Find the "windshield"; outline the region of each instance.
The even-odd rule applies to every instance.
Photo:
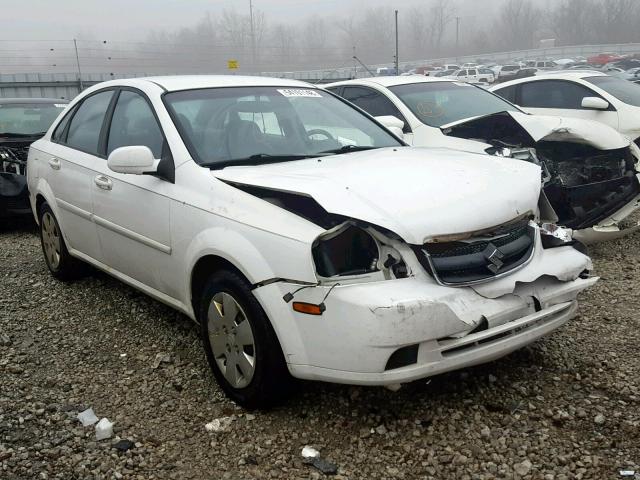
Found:
[[[516,107],[491,93],[466,83],[454,82],[425,82],[393,86],[389,88],[416,116],[423,123],[433,127],[437,127],[472,117],[483,116],[505,111],[519,111]]]
[[[26,103],[22,104],[14,103],[8,104],[0,104],[0,135],[14,134],[21,135],[29,135],[44,134],[66,105],[62,104],[44,103],[40,104],[34,103]]]
[[[402,145],[396,138],[359,111],[325,91],[317,89],[282,87],[237,87],[231,88],[214,88],[182,91],[165,94],[165,101],[192,156],[199,164],[214,167],[222,167],[252,158],[257,163],[279,160],[295,159],[340,153],[352,150],[397,146]]]
[[[621,79],[609,76],[596,76],[583,79],[600,88],[624,103],[634,106],[640,107],[640,85]]]

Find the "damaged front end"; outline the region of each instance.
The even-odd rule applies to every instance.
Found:
[[[26,176],[27,160],[29,145],[32,142],[10,141],[4,141],[0,140],[0,218],[27,215],[31,214],[29,202]]]
[[[552,225],[538,226],[531,211],[499,226],[477,231],[429,238],[423,245],[412,245],[384,227],[327,212],[312,197],[235,184],[237,188],[247,191],[326,228],[310,246],[318,283],[301,285],[288,281],[279,281],[260,286],[253,291],[269,315],[288,320],[288,333],[295,331],[301,347],[285,349],[291,373],[300,378],[367,385],[395,385],[497,359],[552,332],[574,316],[577,308],[576,294],[598,281],[589,276],[590,259],[573,247],[571,237],[564,229]]]
[[[475,140],[488,144],[487,153],[498,156],[509,157],[534,163],[541,167],[544,192],[555,214],[558,223],[574,230],[574,238],[589,243],[619,237],[639,229],[640,211],[640,184],[636,167],[638,149],[608,127],[576,119],[567,120],[550,117],[529,116],[512,112],[504,112],[457,123],[443,128],[444,134],[455,137]]]
[[[566,241],[548,248],[544,247],[543,235],[562,239],[560,232],[543,231],[528,215],[485,231],[434,239],[422,245],[409,245],[391,232],[350,219],[320,235],[313,244],[312,253],[318,279],[318,284],[301,286],[285,281],[257,288],[254,292],[269,314],[291,319],[289,325],[297,331],[304,349],[288,354],[291,372],[301,378],[368,385],[393,385],[495,360],[552,332],[576,314],[578,293],[596,282],[589,274],[590,260]],[[310,314],[320,316],[310,321]]]

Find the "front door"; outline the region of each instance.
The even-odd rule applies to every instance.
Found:
[[[93,180],[93,210],[104,261],[108,266],[143,284],[167,294],[175,293],[170,291],[170,261],[172,250],[170,227],[170,195],[173,184],[156,176],[146,175],[120,174],[110,170],[105,160],[99,167]],[[106,148],[107,157],[114,149],[125,146],[147,146],[153,153],[156,160],[168,154],[168,147],[151,105],[139,91],[124,89],[119,92],[111,120],[107,125]]]
[[[540,80],[521,84],[517,104],[529,113],[544,115],[556,115],[598,121],[606,124],[617,130],[619,126],[618,113],[612,105],[609,110],[586,109],[582,107],[582,100],[587,97],[602,97],[594,91],[580,84],[564,80]]]

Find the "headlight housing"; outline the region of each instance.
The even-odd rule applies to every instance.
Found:
[[[312,252],[317,274],[320,280],[335,280],[339,278],[341,282],[350,277],[354,277],[354,281],[362,281],[364,276],[368,282],[396,278],[406,278],[410,273],[400,253],[400,240],[395,240],[381,233],[371,226],[363,226],[353,221],[348,221],[328,231],[316,239],[312,247]]]
[[[351,224],[343,224],[319,238],[314,244],[312,251],[317,273],[322,277],[327,277],[357,275],[372,273],[378,270],[378,262],[380,255],[378,245],[374,238],[364,230]]]

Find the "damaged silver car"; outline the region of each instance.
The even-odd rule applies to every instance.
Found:
[[[540,165],[547,207],[544,212],[547,219],[574,230],[573,237],[586,243],[613,239],[640,230],[640,184],[636,165],[640,156],[638,147],[613,129],[603,124],[581,119],[527,114],[505,100],[479,87],[449,80],[415,76],[411,77],[382,77],[353,80],[331,84],[325,87],[350,101],[377,118],[412,145],[451,148],[524,160]]]

